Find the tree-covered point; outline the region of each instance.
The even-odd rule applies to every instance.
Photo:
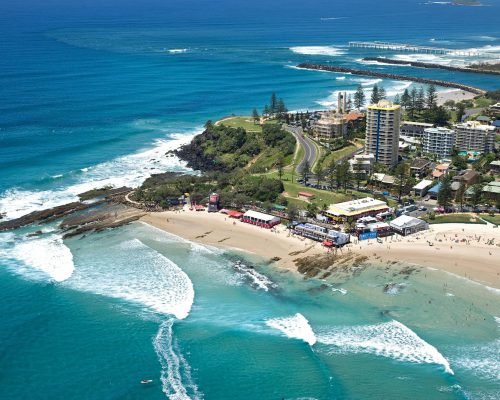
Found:
[[[285,131],[277,124],[263,124],[262,129],[262,134],[255,132],[249,132],[242,128],[228,127],[223,124],[215,125],[209,122],[204,132],[196,137],[188,144],[183,146],[175,152],[179,157],[187,162],[189,167],[203,172],[212,171],[230,172],[252,166],[252,172],[263,172],[267,169],[274,168],[278,158],[292,155],[295,149],[295,140],[291,134]]]
[[[241,207],[248,204],[273,203],[277,201],[284,189],[281,180],[259,176],[253,176],[244,171],[230,173],[212,172],[200,176],[169,173],[154,175],[146,180],[140,188],[135,193],[136,200],[166,208],[172,205],[171,200],[188,193],[193,202],[202,204],[208,201],[208,197],[213,191],[220,194],[221,203],[222,207]]]

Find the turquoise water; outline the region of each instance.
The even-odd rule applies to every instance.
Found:
[[[256,258],[246,260],[279,286],[275,289],[252,288],[249,278],[231,266],[241,256],[186,242],[141,224],[64,241],[54,224],[43,227],[42,237],[26,238],[31,227],[0,236],[0,398],[143,399],[153,398],[260,399],[303,398],[330,399],[394,399],[411,398],[448,399],[499,399],[499,291],[427,268],[405,279],[376,264],[354,276],[331,276],[327,283],[277,271]],[[199,132],[205,121],[264,106],[273,90],[285,99],[290,109],[324,108],[333,104],[337,90],[354,90],[360,82],[367,90],[377,81],[392,95],[410,84],[293,69],[301,61],[331,62],[354,67],[366,67],[359,59],[376,53],[347,48],[348,40],[385,40],[460,48],[477,48],[499,58],[498,1],[486,7],[466,8],[415,1],[353,2],[338,4],[316,0],[306,6],[298,1],[256,2],[247,5],[228,1],[140,2],[89,2],[77,4],[55,0],[41,4],[27,1],[0,3],[0,210],[10,218],[75,199],[79,192],[106,184],[137,185],[149,174],[169,170],[186,170],[182,161],[162,155]],[[383,65],[371,68],[459,81],[488,89],[499,88],[499,78]],[[391,56],[455,64],[461,61],[453,57],[383,53]],[[385,283],[401,282],[397,294],[383,294]],[[151,386],[138,384],[146,377],[155,380]]]
[[[420,269],[408,277],[396,274],[404,265],[395,265],[389,270],[375,264],[356,275],[349,273],[331,276],[327,281],[305,280],[294,273],[276,270],[255,258],[246,259],[278,286],[254,288],[244,274],[232,268],[233,262],[243,256],[185,241],[140,223],[131,226],[60,243],[49,251],[37,251],[37,241],[49,239],[53,232],[47,232],[40,238],[22,241],[28,246],[24,250],[39,260],[38,268],[19,269],[16,248],[22,237],[4,233],[1,254],[10,263],[1,273],[4,298],[17,300],[2,302],[2,398],[22,398],[36,392],[35,398],[165,398],[247,399],[304,398],[328,399],[403,398],[460,399],[499,398],[499,349],[498,290],[430,269]],[[382,287],[389,282],[401,283],[397,292],[385,294]],[[138,383],[144,377],[155,380],[149,387]],[[72,259],[65,256],[67,248],[71,251]]]

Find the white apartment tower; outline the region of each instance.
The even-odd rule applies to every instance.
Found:
[[[384,165],[390,168],[397,164],[398,160],[399,135],[400,129],[400,117],[401,107],[386,100],[382,100],[376,104],[372,104],[367,107],[365,153],[375,155],[375,161]]]
[[[453,147],[455,143],[455,131],[442,127],[435,128],[429,128],[425,129],[422,139],[422,149],[424,153],[430,154],[434,154],[438,156],[438,158],[443,158],[447,157],[451,155],[453,151]]]
[[[494,149],[495,138],[496,134],[494,126],[483,125],[476,121],[471,121],[467,122],[455,124],[454,127],[456,134],[456,138],[455,145],[458,151],[476,152],[487,153],[492,152]]]

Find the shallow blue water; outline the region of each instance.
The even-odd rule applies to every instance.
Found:
[[[24,231],[0,235],[0,398],[142,398],[165,398],[165,393],[217,399],[271,399],[307,397],[321,399],[411,398],[452,399],[499,398],[498,294],[489,289],[431,271],[412,276],[409,289],[395,296],[384,295],[381,289],[390,277],[376,267],[351,280],[336,279],[349,294],[318,289],[322,282],[306,281],[263,265],[258,268],[279,284],[278,291],[255,290],[230,264],[236,256],[180,241],[139,224],[122,229],[62,243],[58,232],[47,226],[43,237],[27,240]],[[56,0],[42,4],[24,1],[0,6],[0,210],[11,217],[71,200],[82,191],[107,184],[136,185],[152,172],[185,169],[179,161],[162,155],[200,130],[206,120],[263,107],[273,90],[285,99],[290,109],[324,108],[332,104],[337,90],[353,90],[360,82],[368,90],[376,80],[292,69],[300,61],[330,62],[362,68],[361,58],[372,53],[347,48],[348,40],[387,40],[459,48],[480,48],[498,58],[500,31],[497,22],[499,2],[491,2],[489,7],[455,7],[414,1],[354,2],[335,4],[328,2],[255,2],[245,5],[227,1],[149,2],[117,2],[73,4]],[[397,67],[375,66],[384,70],[459,81],[488,89],[499,88],[499,78]],[[408,86],[403,82],[382,81],[390,95]],[[447,296],[442,289],[442,281],[452,279],[455,296]],[[138,381],[149,376],[156,382],[150,386],[141,386]],[[458,62],[454,58],[440,57],[442,62]]]

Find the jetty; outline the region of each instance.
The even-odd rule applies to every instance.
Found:
[[[337,73],[342,73],[386,79],[415,82],[425,84],[431,84],[437,86],[459,89],[478,95],[485,95],[487,91],[479,88],[454,82],[409,76],[368,70],[361,70],[338,66],[309,63],[301,63],[296,67],[302,69],[316,70]]]
[[[478,57],[488,56],[486,54],[476,50],[470,49],[455,49],[426,46],[422,46],[409,44],[384,42],[376,41],[372,42],[366,41],[349,41],[349,47],[358,48],[364,48],[382,50],[397,51],[430,54],[450,55],[455,56]]]
[[[365,57],[362,61],[373,61],[388,64],[417,67],[419,68],[438,69],[460,72],[471,73],[485,74],[496,75],[500,75],[500,71],[470,67],[463,67],[443,65],[442,64],[428,63],[412,61],[408,61],[398,60],[381,57]]]

